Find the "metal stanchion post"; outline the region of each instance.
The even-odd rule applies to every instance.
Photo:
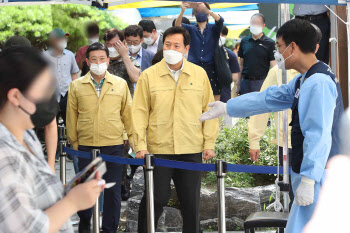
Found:
[[[216,163],[217,186],[218,206],[218,233],[226,233],[225,204],[225,177],[227,170],[227,165],[225,161],[221,160],[217,160]]]
[[[96,203],[93,208],[93,233],[100,233],[100,213],[99,202],[99,198],[97,198]],[[98,149],[93,149],[91,159],[92,161],[98,157],[100,153],[100,150]]]
[[[154,160],[154,156],[151,154],[146,154],[145,157],[145,166],[146,184],[147,204],[147,225],[148,233],[154,233],[155,231],[154,218],[154,198],[153,193],[154,189],[153,178]]]
[[[65,151],[64,153],[64,147],[68,146],[67,145],[67,141],[65,139],[65,127],[63,126],[58,126],[59,147],[60,157],[60,177],[61,181],[65,186],[66,182],[66,158],[67,156]]]
[[[64,147],[68,146],[67,145],[67,142],[63,140],[61,141],[60,142],[60,177],[61,181],[63,184],[64,186],[66,183],[66,155],[67,157],[65,150],[64,152]]]

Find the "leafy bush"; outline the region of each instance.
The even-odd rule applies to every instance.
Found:
[[[48,33],[54,28],[58,27],[71,34],[70,35],[67,49],[76,52],[78,48],[87,44],[88,42],[85,36],[85,23],[92,21],[99,23],[101,37],[105,31],[113,27],[120,29],[122,29],[128,25],[108,11],[85,5],[67,4],[60,4],[58,5],[45,5],[23,6],[8,6],[0,7],[0,46],[2,47],[6,40],[13,35],[21,35],[27,37],[35,47],[45,48],[47,43]]]
[[[217,139],[215,151],[217,156],[214,159],[207,161],[214,164],[216,159],[222,159],[227,162],[233,164],[253,165],[270,166],[277,166],[277,146],[271,143],[272,140],[276,138],[276,132],[275,125],[272,117],[270,126],[268,126],[265,134],[260,141],[261,151],[259,158],[259,162],[254,162],[250,160],[248,135],[247,126],[248,120],[243,118],[238,120],[236,124],[231,128],[223,127],[221,130]],[[226,186],[237,187],[252,187],[267,184],[271,184],[276,177],[273,175],[256,174],[246,173],[234,173],[228,172],[225,179]],[[214,172],[203,174],[202,185],[207,186],[216,185],[216,176]]]

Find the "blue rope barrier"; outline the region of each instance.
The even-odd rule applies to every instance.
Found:
[[[104,161],[109,162],[121,164],[139,165],[140,166],[144,165],[144,159],[138,159],[126,158],[113,156],[102,154],[100,154],[100,156]]]
[[[91,160],[91,154],[88,152],[77,151],[67,147],[64,147],[64,152],[65,152],[70,155],[75,156],[80,158],[89,159]]]
[[[178,161],[171,160],[159,159],[155,158],[155,166],[159,166],[173,168],[189,170],[202,171],[216,171],[216,169],[215,164],[209,164],[193,163]]]
[[[171,160],[159,159],[155,158],[154,160],[155,166],[159,166],[173,168],[188,170],[201,171],[215,172],[216,168],[215,164],[209,164],[193,163]],[[241,172],[246,173],[269,174],[277,174],[277,167],[273,166],[263,166],[245,165],[231,164],[227,164],[227,172]],[[99,155],[104,161],[109,162],[121,164],[140,165],[138,166],[144,165],[144,159],[135,159],[119,157],[102,154]],[[77,151],[67,147],[65,147],[64,150],[67,154],[81,158],[87,159],[91,159],[91,155],[89,152],[85,152]],[[283,175],[283,167],[279,167],[279,173]]]

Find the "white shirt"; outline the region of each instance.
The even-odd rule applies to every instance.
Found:
[[[160,35],[158,33],[158,37],[157,39],[153,45],[147,45],[147,50],[148,50],[154,53],[157,53],[158,49],[159,39],[160,39]]]
[[[175,71],[171,69],[168,65],[167,63],[167,66],[171,73],[173,77],[177,84],[178,80],[178,79],[182,71],[184,66],[184,62],[183,61],[182,66],[179,70]]]
[[[328,12],[328,9],[323,5],[316,5],[300,4],[296,4],[294,5],[293,14],[297,16],[314,15],[322,14],[323,13]]]

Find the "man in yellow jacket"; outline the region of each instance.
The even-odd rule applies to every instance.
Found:
[[[67,112],[67,135],[75,150],[89,152],[93,149],[100,149],[101,153],[119,157],[123,157],[124,142],[123,137],[124,125],[131,142],[132,140],[132,126],[131,111],[132,103],[131,96],[126,81],[119,77],[110,74],[107,70],[109,62],[109,53],[108,48],[103,44],[98,42],[89,46],[86,53],[86,61],[91,70],[83,77],[72,82],[69,86]],[[103,178],[108,182],[114,182],[118,183],[111,188],[105,190],[104,197],[104,215],[102,225],[103,232],[114,233],[117,231],[120,216],[121,198],[121,181],[123,165],[107,162],[107,171]],[[79,233],[86,233],[90,232],[90,221],[92,213],[92,208],[84,211],[78,212],[80,218],[79,229]],[[87,159],[79,158],[79,169],[82,170],[91,162]]]
[[[248,123],[248,134],[250,150],[250,156],[253,161],[257,162],[260,154],[260,147],[259,143],[261,138],[265,133],[267,126],[268,120],[272,113],[268,113],[264,114],[251,116]],[[279,156],[280,166],[283,166],[283,127],[282,112],[278,112],[277,115],[275,112],[276,132],[277,139],[271,143],[279,144]],[[282,83],[282,70],[279,69],[277,65],[271,68],[262,86],[261,91],[263,91],[269,87],[276,85],[280,86]],[[289,83],[293,78],[300,73],[295,70],[291,69],[287,71],[287,83]],[[288,132],[289,133],[288,140],[288,146],[289,160],[291,165],[291,159],[292,155],[291,150],[291,138],[290,134],[291,130],[291,127],[289,127]],[[289,192],[290,200],[290,208],[294,198],[291,187]],[[291,122],[292,111],[288,109],[288,122]]]
[[[202,123],[198,120],[202,113],[210,109],[206,106],[215,99],[207,75],[202,68],[187,61],[183,56],[189,51],[190,35],[183,27],[171,27],[164,34],[164,59],[160,62],[146,70],[141,75],[135,91],[132,111],[134,128],[134,146],[137,158],[143,158],[145,154],[150,153],[154,154],[156,158],[196,163],[202,163],[202,157],[206,160],[215,157],[214,151],[218,130],[218,119]],[[199,212],[199,203],[201,183],[201,172],[168,168],[156,166],[154,170],[154,193],[155,221],[156,225],[163,211],[163,207],[167,205],[171,190],[171,179],[173,179],[182,208],[183,228],[184,233],[196,233],[200,231]],[[140,205],[138,224],[138,232],[147,233],[146,212],[146,199],[144,195]]]

